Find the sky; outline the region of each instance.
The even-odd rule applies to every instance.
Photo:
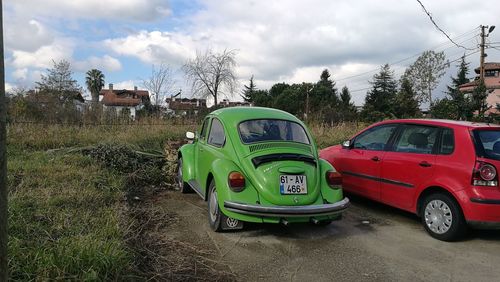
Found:
[[[421,1],[441,28],[460,45],[472,50],[457,47],[435,28],[416,0],[315,0],[311,1],[279,0],[270,1],[260,0],[76,0],[4,0],[4,35],[7,90],[17,87],[30,88],[55,61],[68,60],[80,85],[85,89],[85,72],[95,67],[105,74],[106,85],[113,83],[115,89],[132,89],[135,85],[142,89],[142,81],[150,76],[153,65],[166,64],[172,69],[175,83],[171,91],[176,94],[181,88],[183,97],[191,97],[191,90],[180,68],[187,60],[208,49],[218,52],[235,49],[240,90],[229,98],[237,100],[242,87],[252,75],[258,89],[267,89],[277,82],[296,83],[318,81],[322,70],[328,68],[338,88],[348,87],[355,103],[362,106],[371,79],[383,64],[390,63],[397,79],[424,50],[444,51],[448,60],[455,61],[465,53],[472,69],[479,65],[479,25],[499,25],[498,16],[500,9],[497,0],[470,1],[466,0]],[[500,25],[486,39],[499,49],[488,48],[486,61],[500,62]],[[453,62],[432,96],[444,97],[443,90],[457,70]]]

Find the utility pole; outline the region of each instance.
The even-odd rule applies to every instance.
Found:
[[[7,227],[8,227],[8,209],[7,207],[8,203],[7,196],[8,198],[7,183],[6,136],[6,114],[5,91],[5,76],[4,53],[3,28],[3,5],[2,0],[0,0],[0,281],[7,281],[8,275],[7,243],[8,239]]]
[[[480,37],[481,37],[480,50],[480,79],[481,81],[484,80],[484,71],[485,53],[484,51],[485,47],[485,36],[486,38],[485,29],[488,27],[483,25],[482,25],[480,26],[481,30]]]
[[[480,48],[480,80],[484,80],[485,68],[484,70],[485,61],[485,57],[488,55],[484,53],[485,49],[485,38],[488,37],[491,32],[495,29],[494,25],[487,27],[489,26],[480,25],[481,31],[480,35],[481,39]],[[487,29],[488,27],[488,31],[489,32],[485,33],[485,29]]]

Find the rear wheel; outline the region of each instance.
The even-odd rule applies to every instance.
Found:
[[[424,199],[421,211],[421,216],[422,222],[427,232],[434,238],[445,241],[454,241],[460,239],[465,234],[467,227],[462,211],[456,200],[447,194],[439,193],[435,193],[430,195],[429,195]]]
[[[183,162],[182,158],[179,158],[178,160],[177,173],[177,183],[178,187],[182,194],[183,193],[190,193],[194,191],[189,187],[189,185],[183,181]]]

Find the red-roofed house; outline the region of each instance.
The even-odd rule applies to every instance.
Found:
[[[130,115],[133,120],[136,116],[136,110],[140,109],[144,104],[150,100],[149,96],[149,92],[146,90],[138,90],[136,86],[133,90],[113,90],[113,84],[109,84],[109,89],[103,89],[99,92],[102,97],[100,101],[104,106],[106,108],[114,108],[118,114],[119,113],[126,108],[130,110]]]
[[[484,68],[485,69],[484,76],[484,82],[486,87],[489,92],[488,96],[486,101],[491,108],[486,113],[487,115],[493,113],[499,113],[496,108],[497,104],[500,104],[500,63],[485,63]],[[478,76],[476,76],[475,80],[460,86],[460,91],[467,93],[471,93],[479,83],[479,79],[480,69],[476,67],[475,72]]]

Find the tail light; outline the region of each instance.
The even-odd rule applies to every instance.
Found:
[[[480,161],[476,161],[473,173],[472,184],[476,186],[498,186],[498,175],[495,167],[492,165],[488,163]]]
[[[335,171],[330,171],[326,172],[326,180],[329,186],[333,187],[334,186],[342,185],[342,178],[341,174]]]
[[[231,172],[228,177],[228,183],[230,188],[235,192],[241,192],[245,187],[245,177],[239,172]]]

